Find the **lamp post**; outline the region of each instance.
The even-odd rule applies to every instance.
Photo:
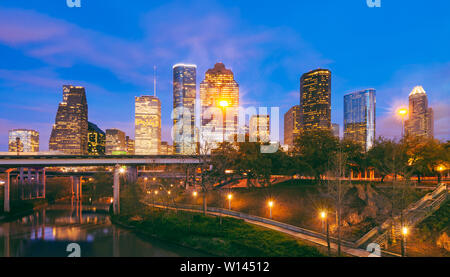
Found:
[[[446,168],[442,165],[441,165],[437,167],[438,175],[438,186],[441,181],[442,175],[442,173],[445,169]]]
[[[229,210],[231,210],[231,204],[232,194],[231,193],[227,195]]]
[[[326,211],[322,211],[320,214],[320,216],[322,220],[322,231],[324,228],[324,223],[326,220],[326,236],[328,252],[328,255],[331,255],[330,236],[329,238],[329,223]]]
[[[401,239],[402,237],[401,244],[401,256],[404,257],[406,256],[406,237],[408,233],[408,228],[405,226],[403,226],[402,229],[402,234]]]
[[[398,113],[401,117],[402,121],[402,125],[401,136],[403,139],[404,135],[404,117],[407,115],[408,111],[408,110],[404,108],[400,108],[398,111]]]
[[[272,219],[272,208],[274,204],[275,203],[271,200],[268,202],[269,212],[270,219]]]

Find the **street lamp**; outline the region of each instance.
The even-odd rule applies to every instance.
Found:
[[[232,194],[231,193],[227,195],[227,197],[229,204],[229,210],[231,210],[231,204]]]
[[[326,231],[325,230],[325,225],[326,213],[327,212],[324,211],[320,212],[320,216],[322,223],[322,232]]]
[[[270,218],[271,220],[272,218],[272,208],[274,204],[274,203],[271,199],[268,203]]]
[[[437,169],[438,173],[439,171],[438,176],[438,186],[441,181],[441,177],[442,173],[446,168],[442,165],[438,166]]]
[[[193,193],[193,197],[197,197],[197,191],[194,191]]]
[[[329,223],[326,211],[322,211],[320,214],[320,216],[322,220],[322,230],[324,230],[324,221],[326,221],[326,238],[327,242],[328,254],[331,255],[330,237],[329,236]]]
[[[122,167],[119,169],[119,173],[123,173],[121,174],[125,173],[125,168]]]
[[[401,108],[398,110],[398,114],[401,116],[402,122],[402,129],[401,133],[402,135],[402,139],[404,136],[404,117],[408,114],[408,110],[405,108]]]
[[[402,232],[401,249],[401,253],[402,257],[405,257],[406,255],[406,238],[408,234],[408,228],[405,226],[403,226],[401,232]]]

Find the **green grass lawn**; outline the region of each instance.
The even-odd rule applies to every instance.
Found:
[[[131,202],[121,198],[121,215],[111,217],[113,222],[120,223],[133,228],[142,234],[205,252],[214,256],[233,257],[317,257],[325,256],[317,248],[302,242],[286,234],[249,224],[242,220],[230,218],[221,218],[194,213],[156,209],[151,209],[142,205],[138,207],[133,202],[131,210],[127,205]]]

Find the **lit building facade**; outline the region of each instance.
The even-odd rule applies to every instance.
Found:
[[[434,114],[432,108],[428,106],[428,98],[426,93],[422,86],[416,86],[412,91],[409,96],[409,118],[405,122],[405,134],[407,135],[421,137],[432,138],[434,135]]]
[[[126,151],[128,155],[134,155],[135,153],[135,141],[128,136],[126,136]]]
[[[367,89],[365,90],[357,91],[344,96],[344,138],[352,140],[361,144],[367,152],[373,145],[375,140],[376,118],[376,93],[375,89]]]
[[[294,146],[296,140],[300,134],[300,105],[296,105],[292,107],[285,113],[284,118],[284,144],[290,147]]]
[[[49,143],[49,150],[62,152],[66,154],[79,155],[83,155],[87,154],[88,126],[88,107],[86,97],[85,88],[80,86],[63,85],[63,100],[59,105],[54,124],[52,130]]]
[[[24,129],[14,129],[9,131],[9,142],[8,144],[9,152],[39,152],[39,132],[34,130]]]
[[[200,85],[201,113],[201,143],[210,142],[214,143],[223,141],[223,139],[229,139],[237,134],[238,126],[239,89],[239,85],[234,79],[234,73],[229,69],[227,69],[223,63],[216,63],[214,68],[208,70],[205,74],[205,78]]]
[[[174,148],[173,146],[168,144],[168,142],[162,141],[161,144],[161,153],[159,154],[164,155],[171,155],[175,154],[174,152]]]
[[[88,123],[88,155],[105,155],[106,139],[106,135],[104,131],[99,128],[96,124],[89,122]]]
[[[106,132],[106,155],[122,155],[127,154],[126,140],[126,136],[124,132],[118,129],[107,129]]]
[[[175,154],[188,155],[197,154],[197,146],[195,132],[196,128],[195,123],[196,88],[196,65],[180,64],[173,65],[173,122],[173,137]]]
[[[331,71],[324,69],[319,69],[308,72],[302,75],[300,82],[300,106],[301,128],[302,131],[324,130],[331,130]]]
[[[157,155],[160,153],[161,143],[161,104],[159,99],[155,96],[143,96],[139,97],[135,97],[135,155]]]
[[[250,117],[249,124],[249,137],[250,141],[266,142],[270,142],[270,116],[268,115],[254,115]]]

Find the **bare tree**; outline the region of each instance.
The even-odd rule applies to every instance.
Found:
[[[341,255],[342,227],[342,219],[346,202],[345,196],[350,188],[350,184],[345,180],[345,176],[347,164],[347,154],[343,152],[340,146],[334,155],[329,161],[329,177],[327,183],[327,196],[334,204],[337,216],[337,235],[338,255]]]

